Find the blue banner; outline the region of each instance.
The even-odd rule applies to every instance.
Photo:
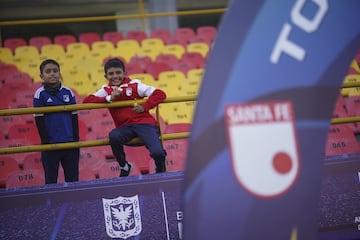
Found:
[[[185,179],[184,212],[184,239],[316,239],[318,234],[319,205],[322,161],[324,157],[324,148],[331,117],[339,89],[360,44],[360,28],[359,1],[328,1],[324,0],[270,1],[255,0],[250,2],[235,0],[230,3],[228,12],[224,16],[219,28],[218,35],[208,61],[198,101],[190,140]]]

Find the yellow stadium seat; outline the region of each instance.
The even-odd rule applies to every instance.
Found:
[[[141,46],[141,47],[146,48],[150,47],[153,48],[157,49],[161,51],[164,46],[164,42],[159,38],[147,38],[143,40],[142,39]]]
[[[360,74],[360,69],[359,65],[356,60],[353,60],[351,64],[351,66],[356,72]]]
[[[36,82],[41,82],[39,67],[40,63],[40,58],[38,61],[28,62],[22,62],[21,67],[20,65],[20,69],[23,73],[24,72],[28,73],[35,83]]]
[[[101,61],[106,57],[110,56],[114,56],[115,52],[115,48],[111,41],[96,41],[92,43],[91,52],[94,53],[99,53],[99,54],[101,57],[102,58]]]
[[[136,55],[139,57],[143,57],[147,56],[151,58],[152,61],[155,61],[157,56],[161,53],[161,50],[157,48],[146,46],[148,47],[141,47],[137,50]]]
[[[350,75],[346,75],[344,80],[343,81],[343,86],[352,86],[356,85],[360,86],[360,74],[348,74]]]
[[[162,54],[172,54],[176,56],[178,58],[176,59],[181,59],[182,55],[184,54],[185,50],[183,46],[179,44],[171,44],[169,45],[165,45],[162,50]]]
[[[67,45],[66,52],[68,53],[72,53],[76,55],[77,55],[77,57],[85,56],[90,54],[90,49],[88,45],[86,43],[82,42],[77,42],[75,43],[70,43]]]
[[[90,79],[89,78],[88,73],[83,70],[79,69],[72,69],[74,70],[66,71],[62,71],[62,80],[66,86],[75,89],[78,94],[82,96],[88,95],[90,91],[91,83]]]
[[[159,81],[158,86],[162,87],[161,86],[161,84],[166,84],[170,86],[171,88],[175,88],[179,90],[181,90],[181,87],[186,78],[183,72],[175,70],[169,70],[171,71],[166,71],[160,72],[157,83]]]
[[[209,51],[209,46],[205,43],[195,42],[197,43],[189,43],[186,48],[187,52],[199,52],[205,59]]]
[[[13,61],[13,54],[10,48],[4,47],[0,47],[0,60],[5,63],[12,63]]]
[[[62,45],[56,44],[45,44],[47,45],[43,45],[41,49],[40,58],[44,60],[49,58],[57,60],[63,59],[65,55],[65,51]]]
[[[39,59],[40,55],[38,49],[34,46],[20,46],[16,48],[15,51],[14,57],[22,59],[20,60],[22,61],[32,61],[35,59]]]
[[[114,56],[119,56],[123,57],[126,61],[128,64],[130,61],[131,57],[135,56],[137,52],[140,47],[139,43],[135,40],[129,39],[125,39],[127,40],[122,40],[118,42],[116,47],[116,51],[114,54]]]
[[[141,82],[147,85],[154,85],[156,82],[151,74],[145,73],[135,73],[137,74],[132,74],[128,76],[132,79],[137,79],[141,80]]]

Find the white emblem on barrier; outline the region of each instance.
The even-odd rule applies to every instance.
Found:
[[[103,198],[103,205],[105,221],[107,236],[114,238],[119,238],[126,239],[130,237],[135,236],[140,234],[142,230],[141,218],[139,204],[138,195],[130,197],[120,197],[112,199],[107,199]]]
[[[296,180],[299,172],[299,161],[294,123],[293,109],[291,102],[273,102],[230,105],[226,106],[225,118],[227,127],[227,135],[229,146],[231,152],[232,166],[235,175],[238,181],[247,191],[256,196],[266,198],[273,198],[285,193],[289,190]]]

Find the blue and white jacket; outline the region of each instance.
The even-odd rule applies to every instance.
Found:
[[[77,111],[64,111],[62,112],[44,113],[40,113],[34,114],[35,120],[40,136],[42,144],[51,143],[59,143],[79,141],[79,133],[78,118]],[[73,91],[69,88],[62,86],[55,92],[51,93],[42,86],[35,91],[33,102],[33,106],[36,107],[54,106],[76,104],[76,100]]]

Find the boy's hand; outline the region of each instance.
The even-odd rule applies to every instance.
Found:
[[[141,105],[136,105],[135,107],[134,105],[133,111],[137,113],[141,113],[145,111],[144,107]]]

